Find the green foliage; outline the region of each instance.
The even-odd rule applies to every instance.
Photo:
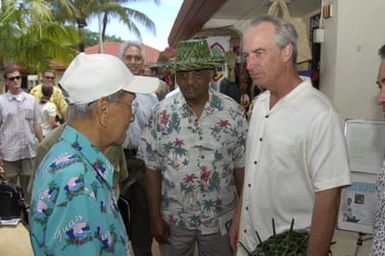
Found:
[[[14,1],[2,1],[0,16],[0,58],[7,64],[21,64],[25,66],[32,72],[36,72],[41,71],[48,67],[52,60],[65,64],[69,63],[77,53],[75,46],[79,41],[79,37],[74,27],[64,25],[54,20],[48,5],[42,0],[25,0],[21,3]]]
[[[266,240],[262,242],[257,231],[256,232],[258,238],[261,243],[251,252],[249,252],[244,245],[240,243],[243,248],[249,256],[305,256],[307,250],[309,239],[309,235],[308,231],[303,230],[299,231],[293,230],[294,224],[294,219],[293,219],[289,230],[277,235],[275,229],[274,218],[272,221],[273,231],[273,235]]]
[[[140,1],[138,0],[61,0],[59,1],[55,0],[47,0],[51,5],[55,18],[60,21],[77,25],[81,41],[79,45],[79,50],[83,52],[85,43],[85,33],[84,29],[87,25],[88,18],[97,17],[101,14],[104,14],[103,22],[104,20],[103,29],[104,32],[110,17],[116,17],[127,26],[129,30],[137,36],[140,41],[141,39],[141,34],[137,26],[137,23],[143,25],[145,29],[155,34],[155,25],[151,19],[143,13],[139,11],[126,7],[122,6],[122,3]],[[156,3],[159,3],[159,0],[152,0]]]
[[[91,31],[89,30],[85,30],[85,47],[88,48],[86,47],[92,46],[98,44],[99,38],[99,34],[96,32]],[[106,35],[104,41],[107,42],[122,42],[123,40],[119,37]]]

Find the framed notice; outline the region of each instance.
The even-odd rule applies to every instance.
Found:
[[[343,189],[341,194],[340,209],[339,211],[337,227],[341,229],[369,234],[373,233],[373,218],[376,205],[377,196],[376,189],[376,175],[370,174],[352,172],[352,185]]]
[[[337,227],[341,229],[369,234],[373,233],[373,218],[377,200],[376,181],[377,174],[383,165],[385,150],[385,122],[354,119],[345,121],[345,135],[347,144],[349,161],[351,173],[352,184],[342,190]]]
[[[385,152],[385,122],[378,121],[356,120],[347,120],[345,123],[345,133],[348,150],[350,167],[351,171],[373,174],[377,174],[381,168],[383,163]]]

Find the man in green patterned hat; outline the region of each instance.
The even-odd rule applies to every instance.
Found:
[[[151,226],[154,237],[159,242],[161,255],[193,255],[196,242],[201,255],[232,255],[228,237],[228,230],[243,182],[245,142],[247,130],[247,123],[238,104],[232,99],[210,88],[211,72],[214,67],[223,63],[223,59],[212,57],[206,40],[181,41],[177,47],[176,59],[166,65],[166,68],[173,70],[181,92],[165,99],[153,108],[149,122],[143,132],[138,154],[143,158],[146,164],[146,190],[149,203]]]

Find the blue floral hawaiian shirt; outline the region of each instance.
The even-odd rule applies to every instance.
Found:
[[[36,171],[34,182],[30,218],[31,239],[35,255],[128,255],[128,237],[117,205],[112,186],[113,178],[113,167],[101,151],[96,148],[89,140],[72,127],[67,126],[58,142],[51,148]]]
[[[155,106],[149,121],[143,132],[139,150],[139,154],[145,162],[147,167],[156,171],[161,171],[162,182],[161,201],[161,207],[162,217],[171,225],[176,225],[183,228],[200,230],[202,234],[208,234],[220,231],[227,232],[222,229],[232,217],[237,198],[233,169],[244,167],[245,140],[247,132],[247,123],[238,103],[220,93],[210,89],[209,93],[210,97],[199,119],[194,114],[181,93],[165,99]]]

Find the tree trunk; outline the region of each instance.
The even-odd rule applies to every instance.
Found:
[[[84,27],[87,25],[85,20],[83,19],[77,19],[78,28],[79,32],[80,39],[79,48],[79,52],[85,52],[85,42]]]

